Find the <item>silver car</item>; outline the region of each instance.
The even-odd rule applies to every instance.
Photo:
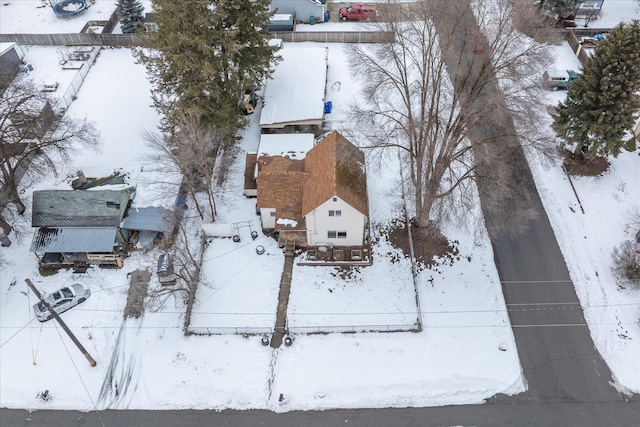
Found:
[[[82,284],[76,283],[69,287],[65,287],[44,297],[44,299],[54,311],[58,314],[68,310],[77,305],[85,301],[91,294],[89,289],[85,288]],[[53,316],[48,310],[42,302],[38,302],[33,306],[35,315],[40,322],[44,322],[51,319]]]

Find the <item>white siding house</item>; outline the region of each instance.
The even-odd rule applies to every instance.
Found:
[[[262,227],[265,229],[274,229],[276,224],[276,208],[260,208],[260,215],[262,223]]]
[[[307,225],[307,241],[309,246],[358,246],[363,244],[364,234],[367,217],[339,197],[336,196],[331,198],[310,212],[304,217]]]
[[[319,142],[303,156],[293,158],[281,154],[273,156],[265,155],[258,157],[257,204],[264,229],[273,229],[279,233],[279,242],[283,245],[302,247],[317,246],[335,247],[362,246],[366,244],[368,229],[368,206],[363,153],[340,134],[334,131]]]

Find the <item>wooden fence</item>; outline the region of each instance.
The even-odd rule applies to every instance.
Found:
[[[141,36],[134,34],[105,34],[83,33],[67,33],[65,34],[0,34],[0,42],[14,42],[26,46],[30,45],[45,46],[76,46],[97,45],[102,46],[125,47],[137,46],[141,44]]]
[[[569,44],[574,52],[584,68],[589,59],[589,57],[586,51],[582,46],[579,41],[578,37],[576,35],[573,30],[567,32],[566,38]]]
[[[71,33],[69,34],[0,34],[0,42],[15,42],[21,45],[56,46],[69,46],[92,45],[119,47],[129,47],[141,45],[144,35],[136,34],[105,34],[83,33]],[[309,42],[332,43],[376,43],[387,42],[393,39],[393,34],[382,32],[285,32],[281,33],[272,33],[273,38],[281,39],[285,42]]]

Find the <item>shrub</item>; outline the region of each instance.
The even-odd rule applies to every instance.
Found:
[[[620,276],[623,276],[632,281],[640,281],[640,243],[634,242],[630,240],[626,240],[613,250],[614,268],[615,272]]]

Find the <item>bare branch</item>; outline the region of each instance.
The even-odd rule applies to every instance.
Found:
[[[31,81],[22,79],[9,86],[0,98],[0,208],[4,224],[14,224],[17,217],[25,212],[25,201],[21,196],[20,187],[25,188],[25,183],[31,184],[41,177],[53,174],[57,176],[59,168],[69,162],[71,154],[78,150],[87,148],[97,150],[99,146],[99,135],[93,123],[86,120],[80,120],[56,114],[52,109],[47,95],[39,91]]]

